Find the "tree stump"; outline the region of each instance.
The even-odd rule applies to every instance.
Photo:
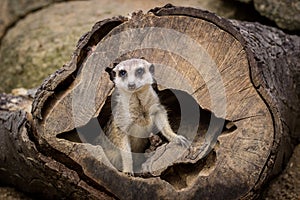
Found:
[[[9,183],[24,191],[51,198],[57,197],[78,198],[88,195],[91,199],[238,199],[252,199],[258,197],[265,183],[281,170],[289,157],[294,146],[299,140],[299,86],[300,37],[287,35],[279,30],[258,24],[223,19],[211,13],[197,9],[167,5],[165,7],[152,9],[147,13],[133,13],[131,17],[118,17],[101,21],[95,24],[92,30],[81,38],[70,62],[47,79],[38,90],[33,102],[31,114],[24,111],[1,110],[0,126],[3,137],[1,148],[0,177],[4,183]],[[164,137],[150,138],[149,149],[135,156],[136,172],[134,177],[129,177],[112,166],[101,145],[94,143],[96,138],[106,138],[102,130],[112,114],[114,85],[109,73],[115,64],[125,59],[142,57],[155,65],[155,88],[163,105],[167,108],[170,123],[174,131],[185,136],[192,142],[189,149],[164,141]]]

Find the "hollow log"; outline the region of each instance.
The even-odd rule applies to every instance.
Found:
[[[92,199],[254,199],[260,196],[263,186],[275,175],[281,171],[289,157],[294,146],[299,140],[300,83],[299,79],[300,37],[285,34],[280,30],[254,23],[227,20],[208,12],[193,8],[167,6],[153,9],[146,13],[133,13],[131,17],[117,17],[98,22],[92,29],[80,39],[71,61],[53,74],[42,83],[33,100],[31,114],[23,109],[12,109],[6,105],[17,103],[7,96],[3,96],[0,113],[1,144],[0,169],[1,183],[10,184],[25,192],[49,198],[69,198],[78,199],[84,197]],[[115,63],[128,59],[141,57],[154,64],[156,84],[153,85],[163,105],[167,108],[169,120],[173,130],[178,134],[183,135],[192,142],[188,149],[167,141],[158,133],[158,139],[151,136],[147,150],[134,157],[136,165],[135,175],[131,178],[113,166],[101,145],[94,141],[100,138],[107,142],[103,130],[112,114],[114,84],[109,74]],[[31,106],[30,99],[27,105]],[[143,157],[141,162],[139,156]]]

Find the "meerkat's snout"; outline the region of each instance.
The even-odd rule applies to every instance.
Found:
[[[133,90],[136,89],[136,84],[133,82],[129,83],[128,84],[128,88],[129,90]]]

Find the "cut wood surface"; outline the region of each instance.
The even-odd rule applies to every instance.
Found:
[[[32,113],[5,111],[1,111],[1,128],[7,139],[2,141],[5,148],[13,136],[18,140],[27,139],[20,146],[28,150],[21,153],[35,161],[36,165],[26,163],[22,169],[28,170],[28,176],[22,178],[18,176],[13,178],[6,175],[18,173],[16,167],[10,167],[15,162],[11,161],[1,165],[1,177],[19,187],[27,181],[36,180],[43,183],[47,180],[46,171],[55,171],[48,184],[35,190],[31,184],[24,191],[44,195],[46,188],[52,188],[51,194],[56,197],[71,197],[78,198],[84,194],[89,194],[90,198],[102,198],[131,199],[137,198],[174,199],[224,199],[257,198],[260,194],[260,190],[271,177],[282,169],[299,137],[299,83],[300,37],[287,35],[276,29],[256,24],[222,19],[211,13],[192,8],[176,7],[168,5],[162,8],[156,8],[145,14],[139,12],[133,14],[131,18],[118,17],[98,22],[91,31],[81,38],[73,55],[71,62],[52,75],[41,85],[34,99]],[[163,104],[167,109],[172,128],[179,134],[185,135],[192,143],[188,150],[175,144],[165,142],[157,147],[150,146],[141,165],[134,177],[129,177],[112,167],[101,146],[94,143],[95,138],[105,135],[102,130],[111,115],[111,104],[114,85],[108,72],[112,70],[113,64],[127,59],[142,57],[155,65],[156,90]],[[28,169],[33,165],[36,171],[34,176]],[[6,154],[13,149],[1,148]],[[65,185],[57,185],[61,181],[66,181]],[[75,193],[62,193],[74,189]],[[44,162],[47,169],[40,169]],[[10,160],[4,156],[1,160]],[[56,181],[57,177],[62,177],[60,181]]]

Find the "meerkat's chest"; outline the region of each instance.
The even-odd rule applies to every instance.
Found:
[[[131,106],[129,111],[131,120],[132,120],[134,124],[136,124],[140,126],[147,126],[151,124],[152,122],[152,120],[150,116],[149,109],[145,108],[144,106],[138,105],[133,105],[135,106]]]
[[[130,107],[129,112],[129,116],[128,120],[130,123],[129,129],[128,129],[130,133],[131,134],[136,137],[142,138],[146,138],[150,136],[149,135],[154,127],[154,122],[153,115],[151,115],[151,114],[148,107],[143,106],[139,104],[135,104],[135,105]]]
[[[154,125],[153,110],[152,108],[155,107],[156,103],[155,105],[156,100],[153,95],[142,95],[138,96],[133,94],[129,98],[125,98],[117,104],[117,109],[118,113],[119,114],[115,115],[116,124],[120,127],[126,128],[123,130],[126,130],[132,133],[135,133],[145,135],[149,133],[152,129]]]

